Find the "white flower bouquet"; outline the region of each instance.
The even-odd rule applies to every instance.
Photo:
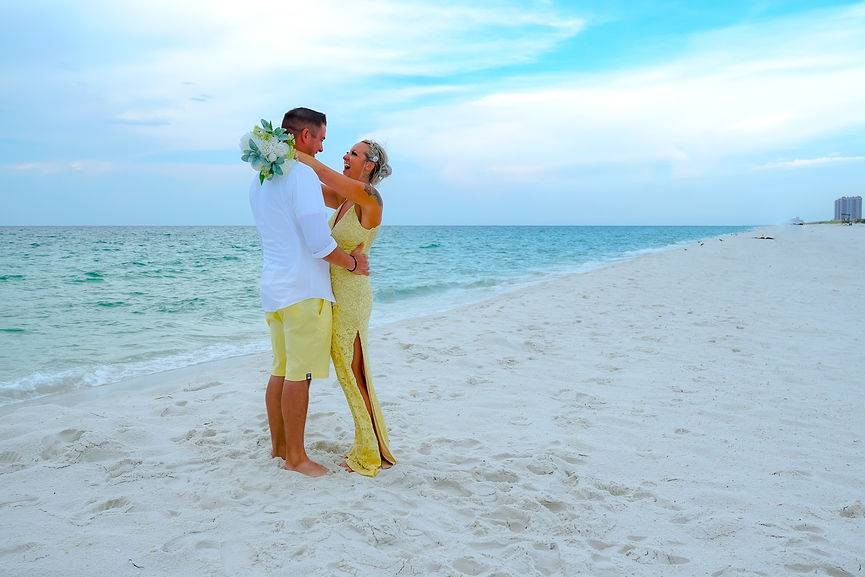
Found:
[[[269,121],[262,119],[261,126],[256,126],[241,138],[240,147],[242,154],[241,158],[244,162],[248,162],[254,170],[258,171],[260,183],[263,183],[265,179],[270,179],[275,175],[283,175],[283,170],[282,166],[287,159],[297,159],[294,147],[294,136],[281,127],[274,129]]]

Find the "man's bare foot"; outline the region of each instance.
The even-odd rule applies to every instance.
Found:
[[[271,455],[272,458],[280,458],[285,459],[285,450],[283,449],[275,449],[277,450],[272,450]]]
[[[390,469],[392,466],[393,468],[393,463],[390,463],[390,462],[383,459],[382,458],[381,467],[383,469]]]
[[[348,464],[344,459],[339,465],[341,468],[350,473],[354,473],[355,472]]]
[[[283,469],[300,473],[301,474],[312,477],[320,477],[328,474],[330,472],[325,467],[309,459],[308,459],[296,465],[291,465],[287,462],[283,465]]]

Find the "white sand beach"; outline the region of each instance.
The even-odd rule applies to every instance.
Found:
[[[336,473],[312,480],[285,471],[271,458],[263,399],[270,358],[260,355],[226,360],[91,390],[4,407],[0,412],[0,571],[3,577],[104,576],[631,576],[865,575],[865,274],[865,226],[778,226],[689,244],[544,283],[448,313],[391,324],[372,332],[370,346],[376,385],[399,465],[373,479],[343,472],[336,466],[354,438],[351,419],[336,378],[314,382],[307,435],[311,455]]]

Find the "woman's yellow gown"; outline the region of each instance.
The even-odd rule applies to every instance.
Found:
[[[397,463],[389,449],[387,429],[374,388],[368,350],[368,326],[372,305],[372,289],[369,277],[353,274],[345,269],[330,265],[332,287],[336,302],[333,307],[331,354],[338,379],[343,390],[352,414],[355,426],[355,442],[345,461],[356,472],[368,476],[375,476],[381,468],[382,456],[391,464]],[[379,228],[366,229],[361,226],[353,205],[336,221],[339,209],[333,215],[330,220],[332,235],[342,250],[351,253],[359,243],[364,242],[364,252],[368,254]],[[361,344],[365,379],[375,425],[375,430],[351,367],[354,351],[354,341],[359,336]]]

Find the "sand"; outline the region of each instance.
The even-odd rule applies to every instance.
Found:
[[[270,360],[261,355],[226,360],[79,393],[53,397],[0,409],[0,576],[343,576],[800,575],[865,576],[865,346],[865,226],[779,226],[697,242],[532,286],[477,305],[379,328],[370,336],[373,371],[399,465],[373,479],[343,472],[336,466],[352,441],[352,422],[335,379],[314,382],[307,437],[311,455],[336,473],[313,480],[283,471],[271,458],[262,397]]]

